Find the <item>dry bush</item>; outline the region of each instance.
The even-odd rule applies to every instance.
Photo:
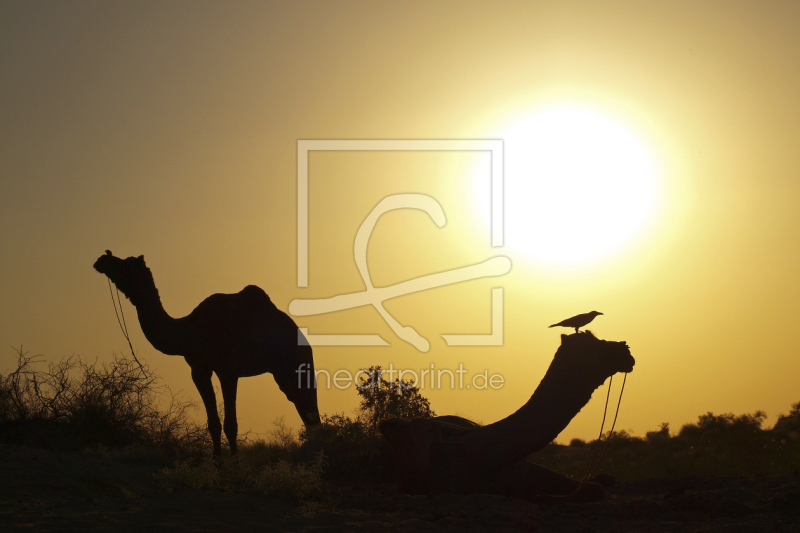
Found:
[[[423,397],[413,380],[405,380],[395,379],[391,382],[384,379],[381,366],[373,366],[362,370],[356,389],[360,399],[360,403],[358,419],[363,425],[365,430],[372,436],[378,436],[378,425],[381,421],[396,418],[410,419],[415,418],[431,418],[437,415],[430,408],[430,401]]]
[[[169,388],[158,384],[159,378],[130,358],[116,355],[112,361],[104,364],[88,363],[73,355],[56,362],[48,362],[41,356],[30,356],[20,347],[17,351],[17,369],[0,375],[0,441],[41,447],[75,449],[94,448],[117,449],[142,446],[155,447],[171,454],[196,456],[207,453],[211,445],[206,429],[193,421],[189,413],[195,404],[173,396]]]
[[[383,377],[380,365],[364,369],[355,388],[360,400],[360,405],[355,417],[350,417],[342,413],[322,414],[322,424],[313,428],[303,428],[300,432],[301,445],[294,457],[302,461],[309,461],[314,453],[324,449],[330,464],[325,476],[330,479],[361,479],[382,480],[391,478],[393,470],[388,444],[378,431],[378,422],[393,418],[430,418],[435,416],[427,399],[423,397],[413,381],[395,379],[392,383]]]

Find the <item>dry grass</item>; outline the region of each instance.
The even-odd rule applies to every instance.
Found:
[[[86,449],[117,450],[141,447],[156,449],[169,457],[201,457],[212,447],[206,428],[193,421],[190,414],[195,404],[174,396],[146,366],[141,367],[132,359],[119,355],[106,364],[88,363],[74,355],[55,362],[46,362],[42,356],[31,356],[19,348],[16,369],[0,375],[0,438],[2,442],[57,449]]]
[[[303,499],[320,487],[324,470],[327,466],[324,453],[320,451],[313,462],[294,464],[282,460],[266,466],[250,478],[252,486],[263,495],[298,501]]]

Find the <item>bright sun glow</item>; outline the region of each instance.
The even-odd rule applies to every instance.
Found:
[[[555,266],[582,265],[617,253],[641,238],[653,220],[659,205],[659,174],[652,153],[633,132],[609,117],[590,109],[573,106],[556,106],[535,112],[512,124],[503,134],[505,153],[505,235],[507,245],[541,263]]]

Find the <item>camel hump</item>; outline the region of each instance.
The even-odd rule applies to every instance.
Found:
[[[271,311],[278,308],[276,307],[264,290],[257,286],[253,285],[248,285],[239,293],[243,299],[251,308],[266,311]]]
[[[410,423],[409,420],[394,418],[392,419],[383,420],[378,423],[378,428],[380,433],[390,440],[397,435],[399,431]]]
[[[480,424],[462,417],[454,415],[444,415],[442,416],[438,416],[433,418],[436,422],[440,422],[461,428],[475,428],[480,427]]]
[[[269,301],[269,297],[264,290],[257,286],[253,285],[249,285],[240,291],[244,295],[251,295],[254,297],[265,298]]]

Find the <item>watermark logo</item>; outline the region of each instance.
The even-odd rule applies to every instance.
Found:
[[[338,295],[323,299],[297,299],[290,302],[289,311],[293,316],[307,316],[345,310],[366,305],[372,305],[398,337],[424,352],[429,351],[430,343],[411,326],[403,326],[384,308],[383,302],[391,298],[479,278],[504,275],[510,271],[511,263],[506,256],[495,256],[481,263],[428,275],[385,287],[374,287],[368,269],[366,255],[369,239],[380,215],[395,209],[408,208],[423,210],[441,228],[447,223],[442,206],[432,197],[422,194],[396,194],[387,196],[369,213],[357,232],[354,247],[356,265],[367,289],[361,292]],[[311,150],[344,151],[420,151],[490,151],[492,160],[491,169],[492,196],[491,227],[492,247],[503,246],[503,141],[493,140],[299,140],[298,145],[298,287],[308,287],[308,155]],[[488,335],[442,335],[448,346],[478,346],[503,345],[503,288],[492,288],[492,333]],[[389,344],[378,335],[310,335],[307,328],[300,328],[299,342],[314,345],[359,346],[384,346]]]
[[[346,390],[355,387],[360,390],[371,388],[381,389],[384,385],[389,388],[397,387],[399,394],[410,388],[421,390],[431,389],[438,390],[445,389],[472,390],[498,390],[504,386],[505,379],[500,373],[490,373],[487,369],[465,376],[470,371],[460,362],[457,369],[438,368],[432,363],[429,368],[419,369],[397,369],[390,363],[388,367],[374,372],[369,369],[361,369],[353,373],[347,369],[339,369],[332,373],[326,369],[312,370],[312,366],[304,363],[299,365],[296,371],[298,388],[318,388]],[[388,376],[389,380],[384,380],[382,376]]]

